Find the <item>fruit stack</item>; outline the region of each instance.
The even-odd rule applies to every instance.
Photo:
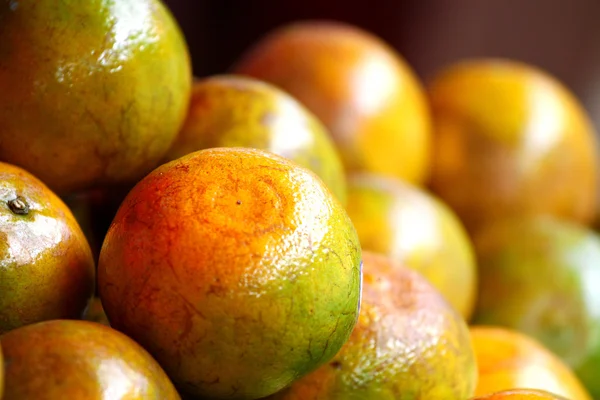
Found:
[[[168,9],[158,0],[81,1],[6,0],[0,6],[0,399],[110,399],[381,400],[552,399],[589,400],[600,396],[600,237],[595,233],[599,171],[596,133],[579,101],[558,80],[538,68],[508,59],[471,59],[446,67],[430,80],[422,83],[401,55],[375,35],[360,28],[335,21],[299,21],[276,29],[261,39],[220,75],[193,78],[185,37]]]

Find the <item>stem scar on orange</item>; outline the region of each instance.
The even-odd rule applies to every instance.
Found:
[[[159,167],[136,185],[123,202],[109,230],[101,251],[99,265],[99,292],[111,326],[129,335],[149,350],[184,393],[212,398],[255,399],[273,394],[330,360],[348,339],[357,320],[361,286],[361,251],[357,234],[343,207],[314,173],[282,157],[261,150],[245,148],[213,148],[195,152]]]

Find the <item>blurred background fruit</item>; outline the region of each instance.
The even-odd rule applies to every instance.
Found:
[[[508,390],[476,398],[475,400],[571,400],[555,394],[545,391],[541,390],[523,389],[514,389],[512,390]]]
[[[123,334],[103,325],[85,321],[52,320],[34,324],[14,330],[1,336],[0,340],[4,351],[5,363],[6,385],[3,400],[44,399],[86,399],[109,400],[124,398],[135,400],[177,400],[181,398],[167,376],[155,360],[135,342]]]
[[[232,72],[251,76],[271,83],[287,91],[301,102],[323,122],[330,132],[339,150],[347,171],[363,171],[395,176],[416,184],[424,182],[428,173],[430,155],[431,125],[428,106],[421,84],[410,67],[401,56],[379,38],[357,27],[329,21],[303,21],[276,29],[251,46],[232,67]]]
[[[571,400],[588,400],[592,399],[574,373],[555,355],[536,340],[514,330],[491,326],[471,326],[470,331],[478,367],[478,377],[475,395],[480,396],[514,388],[524,388],[546,390],[560,395]]]
[[[70,210],[50,189],[34,176],[20,168],[0,162],[0,334],[27,324],[58,318],[80,318],[94,293],[95,265],[88,242]]]
[[[250,399],[273,394],[330,360],[348,339],[358,317],[361,279],[361,250],[356,232],[343,207],[314,173],[282,157],[262,150],[238,148],[219,148],[198,151],[161,166],[138,183],[123,202],[109,230],[101,252],[98,273],[100,298],[111,325],[135,339],[155,357],[182,391],[191,395],[213,398]]]
[[[422,276],[382,255],[363,251],[363,272],[364,276],[362,304],[358,323],[348,341],[334,359],[311,374],[297,381],[289,388],[269,398],[275,400],[323,400],[338,399],[355,400],[388,399],[406,400],[418,398],[433,400],[468,399],[473,393],[477,377],[474,355],[466,324],[462,318]]]
[[[154,168],[169,148],[183,122],[189,99],[192,72],[186,43],[177,23],[159,0],[133,0],[122,2],[105,0],[89,2],[63,1],[59,6],[52,0],[1,2],[0,12],[0,92],[8,95],[0,96],[0,160],[21,166],[37,176],[59,194],[103,184],[120,183],[140,178]]]
[[[361,173],[348,175],[348,213],[358,233],[363,249],[384,254],[404,265],[420,272],[437,288],[465,319],[469,319],[473,310],[477,288],[477,276],[475,258],[471,242],[461,223],[450,208],[434,196],[423,190],[395,178],[372,174]]]
[[[576,373],[594,398],[600,397],[600,342],[597,337],[600,327],[600,238],[592,230],[573,223],[546,216],[538,216],[504,221],[479,232],[474,239],[480,274],[478,299],[474,320],[476,324],[505,326],[522,332],[538,340],[567,363]]]
[[[502,219],[524,214],[542,213],[589,224],[595,216],[597,205],[598,179],[598,159],[596,133],[579,101],[559,82],[539,69],[518,62],[495,59],[480,59],[460,62],[439,72],[428,88],[430,97],[434,122],[434,144],[431,183],[432,190],[454,209],[470,231]]]
[[[282,2],[275,0],[260,0],[229,2],[218,0],[191,1],[187,0],[166,0],[178,19],[190,45],[195,75],[200,76],[219,73],[230,67],[243,51],[268,32],[277,27],[297,20],[316,19],[333,19],[357,25],[380,36],[396,48],[410,63],[421,77],[427,80],[442,67],[466,58],[481,57],[499,57],[515,59],[543,68],[556,76],[575,92],[592,115],[596,125],[600,127],[600,48],[597,44],[600,34],[600,26],[597,21],[600,10],[600,2],[592,0],[488,0],[465,0],[451,3],[435,0],[378,0],[374,2],[349,2],[345,0]]]
[[[167,155],[166,161],[171,161],[194,151],[214,147],[248,147],[266,150],[285,157],[315,172],[343,204],[346,200],[346,183],[343,166],[337,150],[329,134],[320,121],[292,97],[274,86],[251,78],[231,75],[219,75],[196,80],[193,86],[191,103],[186,121],[175,142]]]

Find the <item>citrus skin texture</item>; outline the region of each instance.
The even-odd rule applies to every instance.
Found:
[[[0,2],[0,93],[4,93],[0,100],[0,159],[27,169],[60,194],[97,185],[137,180],[154,168],[169,148],[185,118],[191,87],[191,68],[186,44],[178,26],[168,10],[157,0],[61,0],[20,0]]]
[[[289,95],[272,85],[251,78],[232,75],[220,75],[196,80],[193,86],[191,103],[186,121],[176,141],[167,155],[167,160],[171,161],[194,151],[216,147],[248,147],[266,150],[285,157],[315,172],[343,204],[346,199],[346,185],[345,174],[340,156],[327,130],[307,109]]]
[[[251,76],[271,83],[285,90],[301,102],[321,120],[331,133],[347,170],[379,173],[398,177],[415,184],[423,183],[428,176],[431,146],[431,125],[430,114],[424,89],[411,68],[394,49],[377,37],[357,27],[337,22],[323,21],[303,21],[284,26],[276,29],[260,40],[241,57],[232,69],[234,73]]]
[[[357,320],[361,285],[361,252],[357,235],[345,210],[314,173],[282,157],[258,149],[216,148],[195,152],[159,167],[136,185],[123,202],[106,236],[99,262],[99,291],[105,311],[112,326],[132,337],[153,354],[179,388],[187,394],[218,399],[255,399],[273,394],[331,359],[347,340]]]
[[[477,275],[474,251],[470,240],[463,226],[451,209],[434,196],[414,186],[395,178],[372,174],[353,174],[348,177],[348,199],[347,210],[357,231],[363,249],[387,255],[400,263],[421,273],[435,286],[465,319],[469,319],[474,308],[477,286]]]
[[[121,399],[136,400],[179,400],[180,397],[165,373],[154,359],[139,345],[123,334],[103,325],[86,321],[62,320],[54,320],[35,324],[12,331],[0,337],[4,350],[7,383],[3,400],[16,400],[29,399],[52,400],[66,399],[107,400]]]
[[[498,327],[484,326],[470,326],[471,336],[477,360],[478,370],[478,382],[475,395],[480,396],[514,388],[526,388],[544,390],[561,395],[571,400],[588,400],[592,399],[576,376],[559,358],[547,349],[536,340],[516,331]]]
[[[553,77],[533,67],[516,62],[497,59],[477,59],[462,62],[448,67],[438,74],[428,87],[434,122],[434,150],[431,187],[459,216],[472,232],[495,221],[517,215],[543,213],[588,224],[594,217],[597,202],[598,182],[597,177],[598,159],[595,131],[583,107],[570,91]]]
[[[473,400],[572,400],[554,394],[549,392],[540,390],[520,389],[513,389],[492,394],[480,397]]]
[[[37,178],[20,168],[0,162],[0,334],[27,324],[53,319],[81,317],[94,291],[95,267],[89,244],[71,212],[64,203]]]
[[[333,360],[316,371],[294,383],[289,389],[272,396],[271,400],[379,400],[384,399],[405,400],[422,399],[439,400],[468,399],[473,393],[476,380],[475,359],[466,323],[445,301],[437,291],[418,273],[394,263],[384,256],[363,251],[363,295],[359,321],[349,340]]]
[[[590,230],[576,224],[551,217],[531,216],[498,223],[478,233],[474,240],[480,272],[478,303],[474,317],[475,324],[503,326],[522,332],[538,340],[570,366],[594,398],[600,397],[600,338],[600,315],[598,286],[600,288],[600,237]]]

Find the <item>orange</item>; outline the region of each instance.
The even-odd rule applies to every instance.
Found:
[[[451,65],[439,72],[428,86],[434,122],[434,151],[431,184],[432,190],[454,209],[470,231],[500,219],[517,215],[542,213],[583,223],[591,222],[595,213],[598,184],[597,176],[598,164],[596,133],[584,109],[576,97],[558,80],[544,71],[519,62],[497,59],[474,59]]]
[[[89,244],[70,210],[50,189],[34,176],[20,168],[0,162],[0,334],[21,326],[52,319],[81,317],[94,292],[95,268]]]
[[[437,288],[465,319],[469,319],[473,310],[477,291],[477,275],[474,251],[470,240],[463,226],[451,209],[436,197],[421,189],[395,178],[371,174],[351,174],[348,179],[348,198],[347,211],[358,233],[362,248],[384,254],[421,273]]]
[[[472,326],[470,330],[477,361],[479,375],[477,387],[475,394],[479,396],[513,388],[525,388],[545,390],[565,397],[571,400],[591,400],[592,398],[572,371],[553,353],[536,340],[516,331],[499,327],[485,326]]]
[[[573,400],[571,399],[567,399],[549,392],[540,390],[520,389],[513,389],[492,394],[476,398],[475,400]]]
[[[233,72],[254,77],[275,84],[294,96],[319,118],[330,131],[348,171],[363,171],[395,176],[416,184],[423,183],[428,175],[430,159],[431,135],[430,111],[422,84],[406,61],[391,47],[376,36],[355,26],[331,21],[301,21],[275,29],[249,49],[233,67]]]
[[[590,229],[575,223],[548,216],[530,216],[498,222],[478,232],[473,241],[475,246],[479,268],[479,289],[477,305],[473,320],[476,324],[508,327],[526,334],[538,340],[567,364],[576,374],[594,398],[600,398],[600,343],[597,339],[600,326],[600,316],[598,312],[600,279],[600,236]]]
[[[361,281],[361,250],[356,232],[344,208],[314,173],[282,157],[263,150],[244,148],[214,148],[195,152],[159,167],[136,185],[124,200],[108,232],[101,251],[98,272],[100,297],[111,326],[124,332],[149,350],[183,392],[199,397],[237,399],[260,398],[276,392],[330,360],[347,340],[357,320]]]
[[[472,396],[477,376],[474,354],[467,326],[463,319],[419,273],[406,268],[384,256],[364,251],[363,258],[364,282],[362,304],[358,323],[348,341],[334,359],[311,374],[293,383],[291,387],[269,398],[273,400],[369,400],[392,399],[464,400]]]
[[[20,166],[37,176],[59,194],[105,184],[125,183],[139,179],[155,167],[168,150],[184,120],[189,100],[192,76],[188,50],[182,32],[167,8],[158,0],[102,0],[90,1],[68,0],[21,0],[0,2],[0,94],[0,156],[0,160]]]
[[[231,75],[218,75],[196,80],[193,87],[191,104],[186,121],[175,142],[167,155],[167,160],[170,161],[197,150],[215,147],[250,147],[266,150],[285,157],[315,172],[334,193],[343,204],[346,199],[346,180],[340,156],[328,132],[317,118],[292,97],[270,84],[246,77]]]
[[[137,400],[177,400],[181,398],[167,376],[158,364],[143,348],[126,336],[106,326],[86,321],[54,320],[34,324],[14,330],[0,337],[4,351],[5,361],[6,386],[3,400],[21,400],[28,399],[51,400],[65,399],[108,400],[120,399]]]

